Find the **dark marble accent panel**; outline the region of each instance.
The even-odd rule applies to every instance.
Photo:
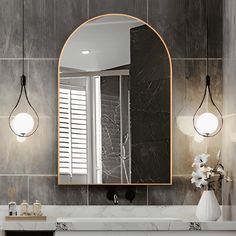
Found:
[[[130,87],[130,105],[131,127],[131,150],[132,162],[131,166],[132,172],[132,183],[166,183],[170,182],[170,96],[170,75],[168,57],[164,47],[160,40],[152,30],[146,26],[142,26],[131,29],[131,56]]]
[[[0,95],[1,107],[0,112],[0,116],[3,116],[8,117],[11,111],[15,105],[19,96],[20,92],[20,79],[22,72],[22,62],[17,60],[2,60],[4,61],[0,61],[0,70],[1,78]]]
[[[201,58],[206,57],[206,2],[208,3],[207,10],[209,25],[209,57],[221,57],[222,53],[222,0],[164,0],[166,1],[158,0],[149,0],[149,7],[148,22],[153,26],[154,26],[164,39],[170,51],[172,57],[183,58],[187,57],[192,58],[196,57]]]
[[[30,100],[32,104],[37,111],[40,116],[45,116],[56,117],[58,110],[58,88],[57,67],[58,61],[54,60],[33,60],[29,62],[29,73],[28,77],[29,85],[29,90],[28,92]]]
[[[56,33],[56,57],[59,57],[63,46],[68,38],[72,32],[84,22],[88,19],[88,7],[87,5],[88,1],[86,0],[55,0],[55,7],[56,15],[55,19]]]
[[[34,135],[28,138],[22,143],[17,141],[15,135],[11,131],[8,124],[8,118],[1,118],[0,133],[3,134],[1,139],[0,146],[1,153],[0,158],[0,162],[2,163],[2,167],[0,171],[1,174],[57,174],[57,118],[44,118],[40,117],[40,121],[38,130],[36,131]]]
[[[25,51],[26,57],[43,58],[48,58],[46,57],[52,58],[56,57],[56,39],[55,16],[55,1],[49,0],[36,0],[38,1],[30,0],[25,0]]]
[[[114,190],[117,192],[119,205],[146,205],[147,203],[147,186],[120,186],[122,185],[116,186],[106,186],[90,185],[89,188],[89,205],[114,205],[113,201],[108,200],[106,195],[109,190]],[[136,192],[136,196],[134,200],[133,200],[131,204],[125,197],[125,195],[128,190],[132,190]]]
[[[194,185],[192,184],[191,183],[191,176],[173,176],[173,185],[171,186],[148,186],[148,204],[151,205],[197,205],[200,199],[201,195],[201,191],[200,189],[196,189]],[[221,188],[220,188],[216,190],[216,196],[220,204],[221,204]]]
[[[14,201],[18,204],[19,204],[23,201],[21,200],[27,200],[28,202],[28,180],[27,182],[28,177],[24,176],[25,177],[19,176],[0,176],[0,204],[3,205],[7,205],[10,201]],[[14,165],[14,162],[12,162],[12,165]]]
[[[39,199],[42,204],[53,205],[86,205],[87,203],[87,187],[85,186],[61,186],[63,185],[58,186],[57,183],[57,177],[43,176],[31,176],[33,177],[29,177],[29,201],[30,203],[35,202],[36,199]]]
[[[110,13],[119,13],[128,14],[139,18],[145,21],[146,21],[147,17],[147,0],[96,0],[90,0],[89,3],[89,17],[91,17],[103,14]]]
[[[1,0],[0,15],[0,36],[1,34],[0,41],[0,58],[14,58],[21,57],[22,53],[22,47],[21,49],[22,39],[22,29],[21,25],[22,13],[22,9],[21,4],[22,0]]]

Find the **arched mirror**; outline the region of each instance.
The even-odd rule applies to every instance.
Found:
[[[171,184],[171,93],[172,69],[170,56],[167,47],[159,34],[143,21],[127,15],[117,14],[109,14],[93,18],[80,26],[73,32],[67,40],[61,52],[58,69],[58,104],[59,108],[58,117],[58,168],[59,184]]]

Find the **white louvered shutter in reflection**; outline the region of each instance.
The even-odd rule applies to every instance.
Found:
[[[60,154],[60,173],[72,175],[73,174],[80,174],[87,175],[87,115],[86,92],[85,88],[75,88],[71,89],[65,88],[60,88],[60,126],[59,130],[60,140],[59,150]]]

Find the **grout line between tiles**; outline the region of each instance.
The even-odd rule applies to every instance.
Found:
[[[60,59],[58,58],[26,58],[23,60],[28,61],[57,61]],[[177,58],[173,57],[170,59],[175,60],[207,60],[207,58]],[[0,61],[18,61],[23,59],[19,57],[20,58],[0,58]],[[208,60],[223,60],[223,58],[218,58],[219,57],[215,58],[208,58]]]
[[[41,60],[46,61],[55,60],[59,60],[59,58],[24,58],[25,61],[29,60],[27,61],[29,61],[33,60],[31,61],[36,60]],[[16,58],[0,58],[0,62],[1,60],[4,61],[10,60],[8,61],[12,60],[15,61],[13,60],[17,61],[20,60],[21,61],[24,59],[20,57]]]
[[[175,58],[173,57],[170,59],[175,60],[207,60],[207,58]],[[224,60],[221,58],[208,58],[208,60]]]
[[[3,176],[10,177],[57,177],[58,175],[43,174],[0,174],[0,177],[5,177]]]
[[[146,22],[149,23],[149,0],[147,0],[147,15]]]

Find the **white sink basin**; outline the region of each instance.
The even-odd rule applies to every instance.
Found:
[[[64,218],[57,218],[57,222],[72,222],[74,223],[79,222],[105,222],[103,223],[110,222],[121,222],[123,223],[144,222],[142,223],[147,222],[179,222],[183,221],[177,218],[161,217],[120,217],[66,217]]]

